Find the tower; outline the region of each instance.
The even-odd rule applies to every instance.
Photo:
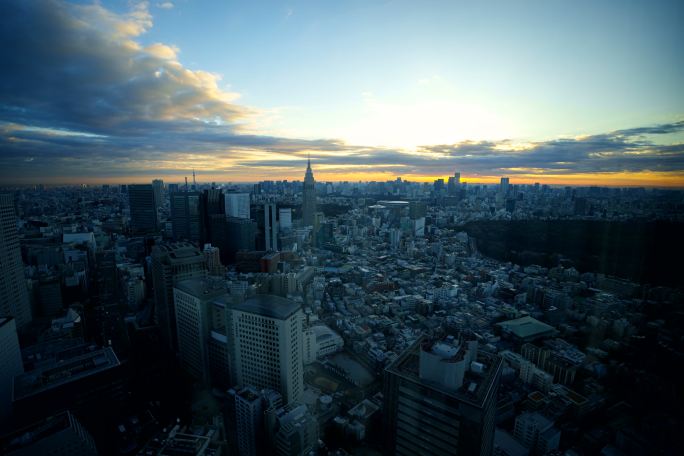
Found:
[[[315,182],[309,157],[306,170],[303,189],[302,210],[303,225],[308,226],[313,226],[314,222],[314,215],[316,211],[316,199]]]
[[[21,331],[32,319],[30,303],[24,272],[17,229],[13,195],[8,193],[0,194],[0,316],[11,316],[15,318],[17,329]]]

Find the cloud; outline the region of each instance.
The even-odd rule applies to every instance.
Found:
[[[455,144],[424,145],[413,151],[348,144],[336,139],[298,139],[259,134],[258,122],[262,112],[239,103],[239,94],[222,89],[221,75],[186,68],[179,59],[181,50],[169,43],[140,44],[140,37],[154,25],[147,3],[135,4],[128,13],[116,14],[97,3],[89,5],[70,4],[59,0],[7,0],[0,3],[3,20],[0,37],[0,55],[5,71],[0,73],[0,166],[3,182],[68,181],[83,178],[126,178],[177,175],[190,168],[223,175],[228,179],[259,180],[267,176],[278,178],[300,176],[308,153],[321,173],[386,173],[396,175],[445,175],[457,170],[465,174],[498,175],[593,173],[597,172],[684,171],[684,144],[657,140],[684,132],[684,121],[621,130],[598,135],[519,144],[512,141],[466,141]]]
[[[175,5],[171,2],[169,1],[165,1],[167,2],[160,2],[156,4],[157,7],[161,9],[173,9]]]

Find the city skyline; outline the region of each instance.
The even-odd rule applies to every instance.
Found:
[[[461,171],[464,182],[495,183],[502,175],[522,184],[684,187],[684,96],[677,86],[684,77],[680,25],[684,8],[679,2],[638,2],[628,5],[575,3],[571,6],[534,2],[513,5],[494,1],[475,6],[459,2],[420,5],[404,2],[352,2],[324,6],[307,2],[277,3],[261,8],[215,2],[208,6],[187,2],[74,2],[43,0],[28,4],[12,0],[2,4],[3,24],[1,55],[9,70],[0,77],[0,164],[6,184],[79,184],[150,182],[154,177],[178,183],[194,169],[207,182],[255,182],[263,180],[299,180],[309,155],[319,181],[385,181],[397,178],[428,182]]]

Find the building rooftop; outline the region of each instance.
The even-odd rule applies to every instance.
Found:
[[[87,351],[78,347],[64,353],[74,355],[67,357],[58,356],[54,362],[18,376],[14,377],[13,401],[16,401],[95,374],[118,366],[120,363],[113,350],[109,347],[101,348]]]
[[[503,362],[500,356],[481,351],[479,351],[475,360],[482,365],[482,372],[477,374],[470,371],[466,372],[462,387],[455,390],[448,388],[436,383],[421,380],[419,369],[421,347],[428,339],[424,336],[419,338],[406,350],[393,361],[386,369],[389,372],[405,379],[438,391],[446,395],[478,407],[483,407],[486,401],[493,393],[494,381],[502,367]]]
[[[201,300],[213,300],[228,293],[224,283],[217,280],[196,278],[197,279],[191,279],[180,281],[174,287]]]
[[[496,324],[506,333],[511,334],[520,339],[527,340],[533,340],[540,337],[555,335],[557,333],[556,329],[549,325],[528,316],[523,317],[498,323]]]
[[[300,305],[292,300],[273,295],[256,295],[233,307],[234,310],[256,314],[272,318],[281,319],[287,319],[300,309]]]
[[[26,447],[45,438],[58,433],[73,426],[72,425],[73,417],[69,411],[65,411],[56,415],[45,418],[37,422],[13,432],[0,438],[0,453],[4,454],[8,454]]]

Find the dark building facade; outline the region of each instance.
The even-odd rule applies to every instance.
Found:
[[[386,368],[384,375],[384,413],[385,455],[488,455],[492,454],[495,425],[496,400],[502,362],[499,356],[478,351],[477,342],[464,339],[457,340],[450,336],[442,341],[432,341],[423,336]]]

